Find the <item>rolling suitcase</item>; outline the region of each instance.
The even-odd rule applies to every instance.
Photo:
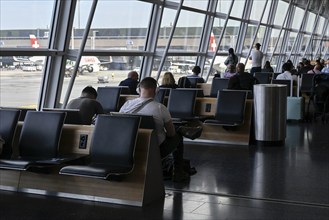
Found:
[[[304,116],[304,108],[305,102],[304,97],[300,97],[300,77],[297,77],[297,97],[292,96],[293,93],[292,92],[290,93],[291,95],[287,97],[287,120],[303,120]],[[293,88],[293,86],[290,87]]]

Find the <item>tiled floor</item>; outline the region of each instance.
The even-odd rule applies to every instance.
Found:
[[[260,147],[252,146],[248,149],[234,146],[224,146],[187,144],[185,154],[198,171],[188,183],[173,183],[169,181],[165,181],[166,191],[166,198],[151,205],[143,208],[125,206],[40,196],[0,191],[0,219],[152,219],[267,219],[329,219],[329,124],[324,125],[320,123],[301,123],[294,122],[288,123],[286,143],[284,147]]]

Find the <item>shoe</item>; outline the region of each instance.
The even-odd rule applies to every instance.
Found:
[[[188,180],[189,180],[190,176],[188,173],[182,170],[174,170],[173,172],[172,181],[175,182],[182,182]]]

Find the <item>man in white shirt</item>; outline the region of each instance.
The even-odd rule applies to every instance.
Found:
[[[171,116],[167,108],[162,104],[155,101],[154,100],[156,93],[157,84],[156,80],[151,77],[145,77],[140,83],[140,97],[132,100],[129,100],[121,107],[120,112],[125,113],[135,113],[147,115],[152,115],[154,119],[155,125],[155,131],[160,149],[161,157],[164,158],[173,152],[174,162],[174,169],[172,179],[176,182],[180,182],[188,179],[190,175],[183,170],[183,155],[184,149],[183,140],[182,136],[176,133],[175,128],[173,124]]]
[[[252,50],[249,59],[252,60],[252,67],[250,72],[252,75],[256,72],[261,72],[262,68],[262,64],[263,54],[260,50],[261,43],[256,43],[255,46],[255,50]]]
[[[289,63],[284,63],[282,67],[282,69],[284,72],[280,74],[276,77],[276,79],[281,80],[290,80],[297,81],[297,77],[296,75],[292,75],[290,71],[291,71],[292,67],[293,66]]]
[[[325,74],[329,74],[329,58],[328,60],[327,58],[326,65],[321,71],[321,73]]]

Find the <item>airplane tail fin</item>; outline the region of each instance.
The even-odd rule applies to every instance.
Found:
[[[30,41],[32,49],[33,48],[40,48],[40,43],[39,45],[38,40],[35,35],[31,34],[29,35],[30,37]]]
[[[210,43],[209,47],[210,45],[210,49],[212,52],[216,52],[217,46],[215,39],[214,33],[212,31],[211,33],[210,39]]]

